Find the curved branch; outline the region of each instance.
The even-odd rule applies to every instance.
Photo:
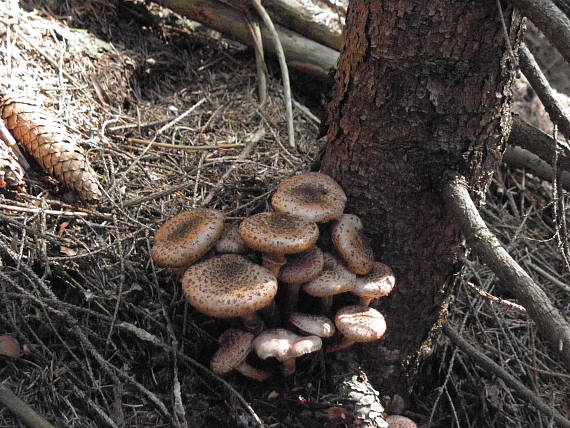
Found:
[[[532,152],[518,146],[508,146],[503,155],[503,161],[516,168],[522,168],[526,169],[533,174],[541,179],[554,182],[554,170],[551,165]],[[558,181],[566,189],[570,190],[570,173],[566,171],[559,172]]]
[[[18,417],[23,422],[30,427],[35,428],[56,428],[44,419],[37,413],[26,403],[17,396],[4,384],[0,384],[0,403],[2,404]]]
[[[516,7],[536,25],[552,43],[566,60],[570,64],[570,20],[551,0],[512,0],[513,5]]]
[[[548,81],[540,69],[534,57],[530,51],[525,45],[521,45],[519,52],[520,67],[523,73],[538,96],[549,116],[552,122],[558,126],[560,130],[566,137],[570,139],[570,121],[563,106],[553,93]]]
[[[570,326],[558,309],[554,306],[547,295],[507,252],[496,237],[486,226],[468,192],[464,178],[455,176],[444,188],[444,194],[448,207],[455,216],[468,243],[481,260],[497,275],[503,286],[507,288],[527,310],[528,314],[536,324],[540,333],[558,353],[565,367],[570,371]]]
[[[504,369],[498,365],[490,358],[480,352],[466,341],[452,328],[447,323],[443,328],[444,334],[459,348],[470,357],[476,361],[480,366],[494,374],[500,378],[518,394],[522,398],[536,407],[542,413],[558,422],[560,426],[570,428],[570,421],[562,416],[557,410],[543,402],[537,395]]]

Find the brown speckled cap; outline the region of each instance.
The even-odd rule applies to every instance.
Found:
[[[332,178],[325,174],[315,172],[311,172],[291,177],[280,184],[272,199],[272,206],[278,212],[285,213],[297,216],[309,221],[320,223],[327,222],[340,217],[344,211],[347,199],[346,195],[338,183]]]
[[[348,340],[356,342],[372,342],[380,339],[384,334],[386,330],[386,323],[383,315],[375,309],[366,306],[354,305],[342,308],[338,311],[335,317],[335,323],[337,328]]]
[[[183,291],[189,303],[199,311],[211,316],[221,318],[243,317],[271,304],[277,292],[277,281],[270,271],[263,267],[253,263],[242,256],[233,254],[226,254],[217,256],[190,267],[186,271],[182,280]]]
[[[314,247],[308,251],[287,257],[287,263],[281,271],[279,279],[286,284],[302,284],[314,280],[322,271],[324,267],[324,259],[322,250],[318,247]]]
[[[388,428],[417,428],[417,424],[412,420],[404,416],[400,415],[391,415],[386,418],[386,422],[388,422]]]
[[[245,219],[241,224],[239,228],[239,233],[243,240],[250,248],[264,253],[275,254],[294,254],[306,251],[314,246],[318,239],[319,233],[318,226],[313,222],[308,222],[296,217],[289,215],[270,212],[264,212]]]
[[[374,257],[372,250],[362,235],[363,226],[359,217],[352,214],[344,214],[339,220],[334,223],[331,233],[331,238],[334,246],[350,271],[358,275],[366,275],[373,269]]]
[[[219,341],[220,347],[212,358],[210,365],[213,372],[217,374],[225,374],[237,367],[245,360],[252,349],[252,342],[254,338],[253,333],[245,332],[235,329],[228,329],[220,336]]]
[[[309,314],[295,312],[290,315],[289,320],[292,324],[300,330],[308,334],[327,338],[332,336],[335,332],[335,327],[333,322],[326,316]]]
[[[363,304],[368,304],[370,300],[387,296],[392,290],[395,284],[395,277],[393,271],[385,264],[378,262],[374,262],[372,270],[368,275],[357,277],[355,286],[352,292],[363,299]]]
[[[220,254],[226,254],[230,253],[241,254],[247,253],[248,248],[241,238],[238,231],[239,225],[235,223],[231,224],[226,224],[223,233],[220,238],[215,244],[215,251]]]
[[[326,297],[350,291],[353,289],[356,278],[356,275],[347,270],[341,262],[334,256],[326,251],[323,256],[324,260],[324,265],[323,270],[317,278],[303,285],[303,290],[314,297]]]
[[[155,236],[155,242],[152,252],[152,258],[158,265],[168,267],[180,267],[187,266],[198,260],[210,250],[221,235],[224,229],[224,215],[220,211],[209,209],[197,209],[178,214],[160,227]]]

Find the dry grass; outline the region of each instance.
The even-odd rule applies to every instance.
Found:
[[[317,364],[306,366],[294,382],[256,385],[230,375],[233,391],[199,364],[206,365],[216,346],[216,339],[229,323],[212,321],[184,304],[175,276],[154,266],[148,256],[156,226],[179,211],[203,205],[221,210],[231,217],[245,216],[267,209],[267,197],[282,178],[308,168],[317,155],[317,127],[297,111],[295,118],[296,137],[303,154],[288,152],[282,87],[271,77],[267,106],[260,107],[256,99],[256,75],[253,55],[242,47],[153,5],[150,11],[140,3],[116,0],[14,1],[0,2],[0,91],[26,90],[44,98],[88,150],[106,192],[99,206],[84,206],[36,170],[27,176],[28,196],[0,196],[0,332],[14,335],[25,347],[25,357],[16,361],[0,360],[0,379],[56,426],[179,426],[255,426],[253,418],[239,398],[244,397],[269,426],[329,426],[318,405],[330,399]],[[483,372],[443,341],[438,354],[425,368],[426,387],[419,386],[411,412],[426,424],[433,410],[433,426],[449,427],[461,419],[461,426],[551,426],[491,375]],[[556,282],[568,284],[568,275],[554,238],[549,187],[507,168],[496,178],[484,216],[518,260],[548,272],[555,280],[529,269],[566,314],[570,313],[569,292]],[[464,285],[460,288],[453,319],[464,326],[463,334],[513,373],[545,400],[560,408],[568,399],[569,378],[536,337],[535,329],[524,314],[488,303]],[[463,278],[506,299],[490,271],[468,260]],[[251,137],[262,126],[266,134],[244,160],[236,160]],[[0,408],[0,426],[17,426],[10,412]],[[195,151],[189,148],[223,144],[236,146]],[[185,147],[177,148],[148,145],[152,141]],[[230,167],[236,168],[222,183],[221,178]]]

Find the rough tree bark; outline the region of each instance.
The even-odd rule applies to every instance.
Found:
[[[339,180],[349,197],[348,211],[361,216],[378,258],[393,267],[399,283],[393,294],[378,305],[388,321],[388,336],[378,344],[360,347],[362,360],[371,378],[384,393],[405,393],[421,357],[430,351],[435,327],[444,318],[463,247],[457,224],[444,206],[441,190],[450,170],[466,176],[475,199],[482,197],[499,162],[510,130],[510,87],[513,79],[512,64],[496,1],[403,0],[399,1],[352,0],[349,6],[344,48],[340,59],[331,101],[327,110],[328,142],[320,169]],[[516,52],[520,39],[520,20],[507,1],[502,6],[511,45]]]

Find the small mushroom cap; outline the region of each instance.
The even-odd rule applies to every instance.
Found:
[[[161,266],[170,267],[180,267],[189,265],[198,260],[210,250],[221,235],[224,229],[224,215],[220,211],[209,209],[198,209],[178,214],[162,225],[155,235],[155,242],[152,252],[152,259]]]
[[[314,280],[322,271],[324,267],[324,262],[323,253],[321,249],[317,247],[313,247],[313,248],[305,252],[293,255],[287,258],[287,264],[282,268],[279,279],[285,283],[294,285],[301,284]]]
[[[224,254],[230,253],[241,254],[247,253],[248,249],[247,245],[243,241],[240,236],[238,230],[240,225],[233,223],[235,224],[227,224],[219,240],[215,244],[215,250],[217,253]]]
[[[323,270],[317,278],[303,285],[304,291],[315,297],[324,297],[331,296],[352,290],[356,279],[356,275],[346,269],[342,263],[331,253],[326,252],[323,254],[324,262]]]
[[[332,336],[335,332],[334,324],[328,317],[320,315],[307,314],[295,312],[290,315],[289,321],[300,330],[311,335],[328,338]]]
[[[362,234],[363,225],[359,217],[352,214],[345,214],[332,226],[331,238],[334,246],[350,271],[359,275],[366,275],[372,270],[374,261],[374,256],[371,248],[365,239]]]
[[[239,228],[239,233],[246,245],[253,249],[264,253],[275,254],[293,254],[302,252],[314,247],[318,239],[319,233],[318,226],[313,222],[308,222],[299,218],[286,214],[282,214],[271,212],[264,212],[245,219],[241,224]]]
[[[277,212],[289,214],[297,216],[309,221],[320,223],[327,222],[340,217],[344,211],[347,199],[346,195],[338,183],[332,178],[325,174],[314,172],[310,172],[291,177],[280,184],[272,199],[272,206]]]
[[[253,334],[235,329],[228,329],[219,338],[220,347],[212,358],[210,365],[213,372],[217,374],[224,374],[229,372],[244,362],[248,355],[252,349],[252,342],[254,338]]]
[[[322,348],[322,339],[318,336],[306,336],[291,345],[287,354],[287,358],[297,358],[304,355],[318,351]]]
[[[277,281],[271,272],[265,268],[254,263],[242,256],[233,254],[226,254],[217,256],[195,265],[188,267],[182,279],[182,285],[185,296],[189,303],[201,312],[214,317],[223,318],[239,317],[250,314],[271,304],[277,292]]]
[[[282,361],[291,358],[288,354],[290,347],[296,342],[304,338],[288,330],[279,328],[265,330],[255,338],[252,345],[255,352],[259,358],[264,359],[273,357],[280,361]]]
[[[383,315],[375,309],[369,307],[357,305],[352,305],[340,309],[335,316],[335,324],[339,331],[348,339],[355,342],[372,342],[380,339],[384,334],[386,330],[386,323]]]
[[[378,262],[374,262],[372,271],[367,275],[356,278],[356,284],[352,292],[357,295],[362,297],[377,298],[387,296],[392,290],[395,284],[395,277],[393,271],[385,264]]]
[[[417,428],[417,424],[412,420],[404,416],[400,415],[391,415],[386,418],[386,422],[388,423],[388,428]]]
[[[2,335],[0,338],[0,354],[9,357],[16,358],[20,358],[22,355],[22,351],[20,346],[17,340],[11,336],[7,335]]]

